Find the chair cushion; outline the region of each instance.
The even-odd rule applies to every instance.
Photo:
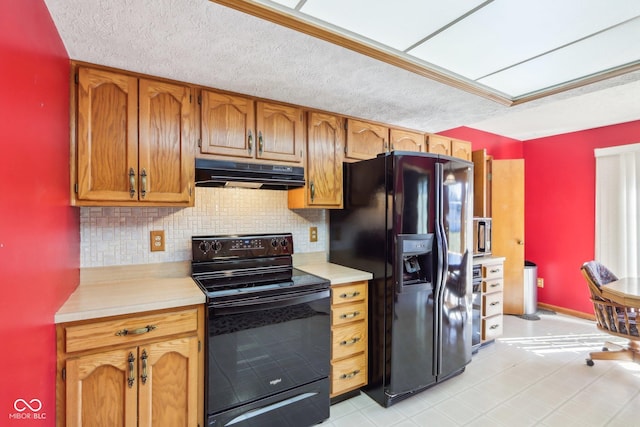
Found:
[[[602,264],[596,261],[590,261],[585,263],[583,267],[588,274],[592,280],[594,284],[599,287],[608,283],[618,280],[618,277],[606,267]]]

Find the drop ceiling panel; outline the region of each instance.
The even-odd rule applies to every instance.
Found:
[[[638,63],[638,46],[640,46],[640,18],[563,48],[514,67],[479,80],[479,82],[514,96],[520,96],[534,92],[542,88],[552,87],[557,85],[624,65]]]
[[[443,2],[439,0],[403,0],[399,1],[343,0],[307,0],[301,8],[301,12],[330,24],[397,50],[403,51],[428,36],[434,33],[482,3],[484,0],[469,0],[450,2]]]
[[[439,34],[432,39],[410,51],[411,55],[472,80],[476,80],[482,77],[558,48],[618,24],[628,19],[629,15],[636,16],[640,15],[640,1],[634,0],[616,2],[613,8],[611,2],[599,0],[542,0],[531,2],[497,0]],[[506,92],[511,95],[517,94]]]

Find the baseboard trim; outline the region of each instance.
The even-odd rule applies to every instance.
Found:
[[[566,308],[544,303],[538,303],[538,307],[549,310],[559,313],[576,317],[588,320],[592,320],[595,321],[595,315],[582,312]]]

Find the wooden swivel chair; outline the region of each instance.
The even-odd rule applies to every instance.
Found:
[[[629,307],[620,302],[609,299],[602,296],[601,286],[616,280],[616,276],[602,264],[596,261],[589,261],[582,265],[581,270],[588,284],[594,308],[598,329],[613,335],[629,339],[629,343],[625,347],[606,341],[601,352],[591,352],[586,360],[587,365],[594,366],[594,359],[605,360],[626,360],[640,362],[640,338],[636,321],[636,317],[640,307]],[[620,349],[613,351],[608,351],[611,347]]]

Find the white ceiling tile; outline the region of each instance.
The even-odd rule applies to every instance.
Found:
[[[451,2],[445,2],[438,0],[400,0],[396,1],[374,0],[307,0],[301,9],[303,13],[395,49],[402,51],[425,37],[430,35],[482,3],[484,0],[466,0]]]
[[[514,97],[521,96],[577,79],[638,61],[638,51],[640,44],[640,18],[564,48],[479,80],[479,82]]]
[[[529,2],[506,0],[496,0],[490,4],[408,53],[427,62],[474,80],[530,58],[544,53],[617,24],[633,16],[640,16],[640,0],[621,0],[613,2],[606,0],[540,0]]]

